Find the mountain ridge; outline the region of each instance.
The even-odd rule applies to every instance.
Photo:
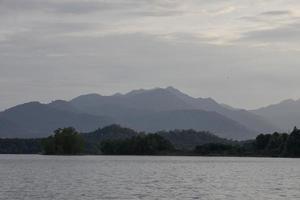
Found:
[[[0,121],[8,121],[20,127],[20,132],[23,132],[15,135],[10,135],[9,129],[13,128],[10,125],[9,127],[0,131],[0,137],[8,137],[23,136],[23,138],[36,137],[42,137],[50,135],[54,130],[60,127],[74,126],[76,128],[81,131],[89,131],[87,130],[98,128],[101,124],[106,125],[111,124],[110,119],[106,117],[96,116],[91,115],[82,113],[77,113],[59,109],[54,108],[48,104],[44,104],[37,102],[28,102],[30,103],[21,104],[6,110],[0,113]]]
[[[135,96],[139,95],[152,94],[156,92],[156,94],[166,93],[165,98],[169,95],[169,98],[162,107],[165,108],[162,110],[169,110],[192,109],[211,111],[215,111],[231,119],[236,121],[245,126],[249,129],[255,129],[252,131],[259,132],[269,132],[281,130],[280,129],[263,118],[259,116],[252,112],[242,109],[237,109],[227,108],[217,102],[211,98],[195,98],[183,93],[179,90],[175,88],[171,87],[165,88],[156,88],[147,90],[143,89],[135,90],[132,92],[126,93],[118,96],[119,100],[123,99],[125,101]],[[100,96],[103,98],[110,99],[110,104],[114,104],[120,106],[121,104],[116,102],[115,96]],[[72,104],[80,99],[82,100],[86,96],[78,96],[70,101]],[[160,99],[159,103],[155,103],[156,109],[152,106],[151,110],[162,111],[156,107],[165,99]],[[96,114],[97,107],[101,107],[98,102],[96,108],[87,108],[94,114]],[[123,103],[123,108],[134,109],[135,104],[131,105],[127,105]],[[92,102],[89,102],[87,107],[91,107]],[[142,107],[145,109],[148,107],[149,110],[149,105]],[[143,99],[143,103],[147,102],[147,99]],[[177,102],[176,102],[172,99],[177,99]],[[135,109],[141,109],[140,107]],[[77,104],[77,106],[81,106]]]
[[[195,98],[188,95],[173,87],[165,88],[141,89],[122,94],[120,92],[110,96],[105,96],[94,93],[81,95],[70,100],[71,101],[57,100],[53,101],[47,104],[42,104],[38,102],[32,102],[15,106],[0,113],[0,118],[6,119],[27,129],[31,129],[34,136],[42,130],[44,136],[45,132],[60,127],[53,127],[56,125],[65,126],[67,125],[79,127],[80,131],[99,127],[115,123],[142,131],[158,131],[162,129],[170,130],[175,128],[180,129],[194,128],[199,131],[210,131],[214,132],[221,137],[225,136],[234,139],[249,139],[254,137],[261,132],[272,132],[279,129],[261,117],[252,112],[240,109],[228,108],[211,98]],[[10,119],[8,111],[15,114]],[[0,132],[0,137],[4,134]],[[36,114],[41,111],[40,115]],[[20,110],[25,109],[21,113]],[[37,124],[34,124],[35,119]],[[26,121],[31,123],[26,124]],[[99,121],[97,126],[97,120]]]
[[[290,130],[295,126],[300,126],[300,100],[287,99],[282,101],[278,103],[256,109],[250,111],[256,114],[264,117],[273,123],[277,124],[285,130],[285,131]]]

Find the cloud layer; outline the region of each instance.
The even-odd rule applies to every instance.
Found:
[[[189,93],[194,96],[213,97],[219,101],[241,107],[253,107],[278,101],[284,98],[299,97],[297,74],[299,74],[300,32],[299,18],[300,14],[300,3],[295,0],[259,0],[249,1],[227,0],[223,1],[189,0],[185,1],[173,0],[116,0],[112,1],[98,0],[27,0],[25,4],[17,0],[0,0],[0,88],[1,94],[0,108],[4,109],[15,104],[32,100],[49,101],[54,98],[70,99],[72,97],[83,93],[94,92],[109,94],[143,87],[147,88],[172,85]]]

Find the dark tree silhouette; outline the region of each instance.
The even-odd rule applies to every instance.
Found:
[[[152,134],[144,135],[140,134],[140,135],[132,137],[128,139],[118,140],[108,140],[101,142],[101,143],[100,147],[103,154],[116,155],[152,155],[159,154],[163,152],[169,152],[173,150],[174,150],[174,148],[172,144],[161,136],[157,134]]]
[[[300,130],[295,127],[293,131],[289,136],[286,143],[284,155],[290,157],[300,157]]]
[[[75,155],[80,154],[83,152],[84,148],[84,141],[82,137],[74,128],[70,127],[68,128],[58,129],[54,132],[55,134],[43,140],[43,145],[44,153],[48,155]]]

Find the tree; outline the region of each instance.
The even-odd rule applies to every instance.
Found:
[[[286,143],[284,155],[290,157],[300,157],[300,130],[295,127],[293,131],[289,136]]]
[[[43,149],[45,154],[50,155],[77,155],[83,152],[84,148],[84,141],[82,137],[74,128],[70,127],[68,128],[58,129],[54,131],[54,136],[50,136],[47,138],[43,140]]]
[[[242,149],[239,145],[235,145],[218,143],[207,143],[209,144],[200,145],[196,146],[193,152],[199,155],[240,155],[238,154],[242,153]]]
[[[174,148],[172,144],[167,140],[161,136],[157,134],[151,134],[145,135],[142,134],[126,139],[108,140],[102,141],[100,146],[102,154],[117,155],[154,155],[159,154],[163,152],[169,152],[174,150]]]
[[[255,145],[257,150],[262,151],[260,150],[265,150],[268,144],[271,137],[271,134],[261,134],[257,136],[255,140]]]

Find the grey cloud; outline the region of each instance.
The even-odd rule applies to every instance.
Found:
[[[8,46],[7,48],[18,45],[19,45],[17,50],[16,48],[16,52],[21,49],[35,47],[31,50],[43,49],[50,45],[55,44],[55,41],[59,41],[62,36],[66,35],[77,34],[86,31],[92,31],[96,30],[98,31],[105,28],[105,25],[98,23],[94,23],[72,22],[38,22],[27,25],[25,31],[17,31],[10,34],[6,36],[5,40],[0,41],[0,44]],[[25,42],[30,42],[30,45],[21,45]],[[6,52],[5,49],[0,49],[0,51],[3,50]]]
[[[291,11],[289,10],[269,10],[271,11],[262,12],[252,16],[245,16],[239,17],[239,19],[250,22],[269,22],[274,20],[279,21],[289,21],[291,22],[298,19],[297,18],[293,16]]]
[[[32,100],[51,100],[53,96],[68,99],[81,93],[94,92],[105,94],[127,91],[136,88],[146,88],[171,85],[187,91],[195,96],[213,97],[222,102],[243,106],[240,104],[256,105],[260,103],[258,98],[253,100],[253,96],[267,97],[277,99],[294,90],[297,85],[297,81],[287,88],[288,80],[298,74],[293,71],[283,70],[272,70],[277,67],[286,66],[286,62],[292,62],[295,66],[299,61],[291,59],[285,55],[274,52],[252,50],[238,47],[221,47],[205,44],[197,44],[190,42],[173,43],[164,41],[152,35],[138,34],[123,34],[92,38],[86,37],[59,37],[54,40],[38,39],[42,36],[32,34],[31,40],[22,39],[12,41],[10,47],[4,50],[13,57],[0,55],[1,63],[1,69],[0,80],[6,80],[0,86],[1,91],[13,92]],[[192,37],[181,35],[182,40],[192,40]],[[52,57],[47,55],[62,54],[62,57]],[[284,87],[289,89],[281,91],[276,90]],[[23,57],[12,56],[17,53]],[[3,95],[8,98],[8,94],[4,92]],[[262,94],[268,89],[268,94]],[[254,91],[250,92],[253,88],[258,88]],[[20,101],[18,97],[14,101]],[[19,81],[9,81],[14,79]],[[9,103],[18,103],[13,101]]]
[[[241,40],[253,40],[265,42],[276,42],[280,43],[295,42],[300,42],[300,23],[295,23],[293,24],[283,25],[279,27],[271,29],[263,30],[259,30],[255,31],[247,32],[243,34]]]
[[[208,1],[204,0],[185,1],[179,0],[112,0],[108,1],[50,0],[0,0],[0,88],[1,94],[0,109],[26,101],[33,100],[47,101],[57,98],[68,99],[83,93],[94,92],[109,94],[116,92],[125,92],[132,89],[141,88],[161,87],[172,85],[186,91],[194,96],[213,97],[222,102],[235,105],[239,107],[266,104],[294,94],[300,96],[298,76],[299,55],[294,52],[277,52],[270,48],[264,49],[249,48],[238,42],[231,46],[212,45],[206,44],[221,36],[223,32],[233,34],[243,31],[242,40],[254,44],[264,41],[273,42],[286,41],[293,45],[299,40],[299,24],[291,24],[272,29],[246,32],[248,27],[258,27],[259,23],[249,23],[229,20],[239,18],[241,11],[235,12],[225,17],[214,17],[203,15],[202,10],[216,10],[231,5],[243,4],[236,0],[225,1],[215,0]],[[276,15],[278,19],[286,17],[283,12],[259,14],[260,10],[254,9],[246,14],[257,19],[267,18],[274,22],[272,16]],[[159,18],[169,16],[170,18]]]
[[[44,1],[36,0],[28,0],[20,2],[19,0],[2,0],[0,3],[0,9],[2,13],[19,12],[30,12],[34,11],[41,12],[45,12],[61,14],[86,14],[101,11],[117,9],[120,9],[133,6],[131,4],[118,1],[114,3],[112,2],[91,0],[87,1],[73,0],[75,1],[61,0],[42,0]]]
[[[136,16],[144,16],[159,17],[172,16],[176,16],[185,14],[186,13],[178,10],[167,10],[163,11],[159,10],[153,10],[151,11],[135,11],[128,13],[129,15]]]
[[[291,11],[287,10],[274,10],[272,11],[263,12],[259,15],[268,16],[277,16],[290,15],[291,13]]]
[[[15,0],[2,0],[0,4],[0,8],[3,13],[16,12],[24,12],[28,11],[30,12],[35,10],[37,11],[56,12],[80,14],[81,13],[87,13],[92,12],[98,10],[102,6],[104,6],[99,3],[95,1],[63,1],[65,0],[59,1],[55,0],[51,1],[47,0],[43,1],[35,0],[28,0],[20,2],[21,1]]]
[[[114,1],[94,0],[83,1],[81,0],[72,0],[74,1],[66,0],[42,0],[44,1],[36,0],[28,0],[20,2],[19,0],[2,0],[0,3],[0,9],[1,13],[36,11],[51,12],[63,14],[85,14],[94,12],[118,10],[118,11],[127,10],[131,10],[136,9],[142,7],[156,9],[160,9],[165,8],[169,9],[177,7],[179,5],[178,1],[172,1],[162,0],[160,1],[156,0],[152,1],[144,0],[134,0],[122,1],[118,0]]]

